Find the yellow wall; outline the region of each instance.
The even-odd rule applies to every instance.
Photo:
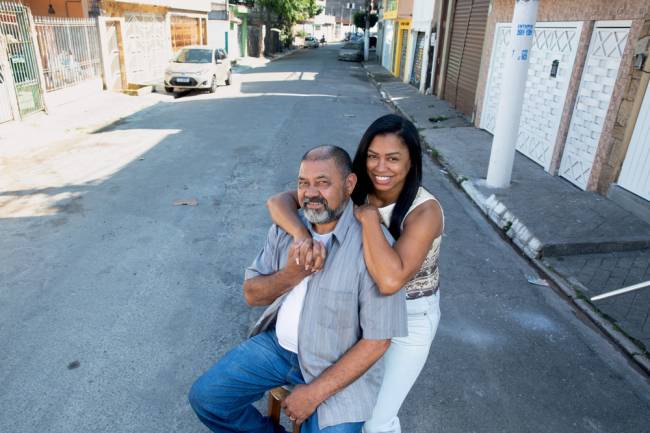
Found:
[[[404,19],[402,20],[398,20],[396,24],[396,41],[394,53],[394,62],[393,75],[399,76],[399,72],[401,63],[401,54],[402,48],[404,44],[408,45],[408,36],[405,41],[402,36],[403,30],[410,30],[411,26],[411,19]],[[406,34],[410,35],[410,31]]]
[[[383,19],[388,19],[388,20],[397,18],[397,15],[399,0],[385,0],[384,4]]]

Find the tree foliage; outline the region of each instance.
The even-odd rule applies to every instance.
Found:
[[[264,21],[268,32],[270,28],[275,27],[280,29],[282,37],[285,43],[290,41],[292,37],[292,29],[295,24],[306,20],[322,12],[322,8],[316,4],[316,0],[257,0],[256,4],[262,11],[265,17]],[[264,51],[270,52],[268,44]],[[264,40],[268,43],[269,39],[268,37]]]
[[[282,27],[286,26],[290,27],[299,22],[303,21],[316,15],[323,10],[318,6],[315,0],[257,0],[257,3],[264,11],[269,12],[276,17],[277,25]]]
[[[356,27],[361,29],[365,29],[365,18],[366,16],[365,11],[361,11],[355,13],[353,17],[353,22]],[[376,13],[370,13],[369,16],[369,28],[375,27],[373,26],[378,22],[378,17]]]

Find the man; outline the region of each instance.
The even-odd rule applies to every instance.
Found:
[[[251,405],[263,396],[265,391],[281,385],[296,385],[283,404],[287,417],[302,425],[302,433],[359,433],[365,419],[370,417],[381,382],[381,363],[376,364],[390,344],[390,338],[407,334],[405,296],[401,291],[392,296],[381,296],[365,267],[361,242],[361,227],[355,218],[350,197],[356,182],[348,153],[336,146],[319,146],[306,153],[301,162],[297,195],[315,240],[327,250],[327,260],[322,271],[313,274],[304,267],[305,248],[292,242],[292,237],[275,225],[270,228],[265,246],[245,274],[244,295],[249,305],[269,305],[251,332],[251,337],[227,354],[195,382],[190,392],[190,403],[200,420],[214,432],[276,432],[276,428]]]

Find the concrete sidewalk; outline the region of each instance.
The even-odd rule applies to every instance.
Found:
[[[485,184],[493,135],[472,125],[466,118],[437,97],[418,93],[416,89],[392,76],[385,68],[373,62],[366,62],[364,68],[384,99],[403,115],[415,123],[428,148],[467,194],[492,222],[527,256],[588,316],[648,372],[650,372],[650,357],[646,348],[650,347],[650,288],[593,303],[587,299],[597,294],[650,280],[650,225],[603,196],[581,190],[559,177],[549,175],[541,167],[519,153],[516,155],[511,187],[504,189],[489,189]]]
[[[89,133],[154,105],[171,100],[171,95],[152,93],[140,96],[130,96],[115,92],[99,91],[86,95],[81,95],[74,101],[52,108],[49,113],[41,112],[31,115],[20,121],[13,121],[0,124],[0,157],[17,156],[24,157],[44,150],[53,143]]]
[[[45,150],[55,142],[71,139],[95,131],[126,118],[155,105],[172,101],[173,95],[165,93],[162,84],[154,86],[155,92],[136,96],[131,96],[118,92],[100,91],[92,91],[82,95],[67,103],[53,107],[47,112],[39,112],[29,116],[21,121],[12,121],[0,124],[0,158],[13,156],[28,157]],[[250,69],[262,67],[272,62],[292,54],[298,49],[291,49],[276,54],[272,57],[248,57],[240,58],[233,67],[233,73],[241,73]]]

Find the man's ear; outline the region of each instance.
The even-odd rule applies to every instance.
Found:
[[[345,182],[345,186],[347,195],[352,195],[352,193],[355,187],[357,182],[357,178],[356,174],[352,173],[350,173],[346,178]]]

